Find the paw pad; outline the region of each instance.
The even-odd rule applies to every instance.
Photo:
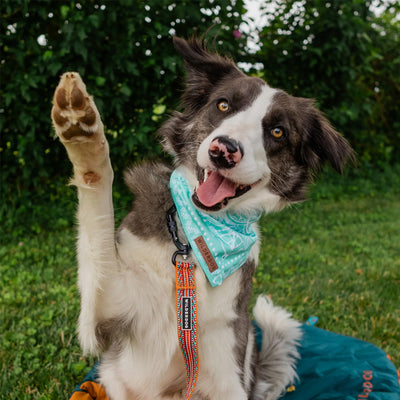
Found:
[[[69,104],[67,100],[67,94],[66,90],[62,87],[58,89],[56,93],[56,104],[62,109],[66,109]]]
[[[85,183],[86,184],[90,184],[95,183],[99,181],[100,181],[101,177],[96,173],[91,171],[89,172],[88,172],[83,175],[83,179]]]
[[[98,127],[97,123],[97,116],[95,110],[94,105],[86,91],[85,86],[78,73],[66,73],[62,76],[59,84],[56,89],[53,103],[52,116],[55,127],[62,133],[58,135],[68,140],[77,136],[84,136],[88,137],[93,135]]]
[[[84,97],[82,92],[76,87],[74,87],[71,92],[71,106],[74,108],[78,109],[82,109],[84,106]]]

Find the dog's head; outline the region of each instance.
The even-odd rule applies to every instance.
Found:
[[[241,212],[261,208],[268,212],[281,209],[287,204],[304,200],[307,187],[311,180],[313,171],[317,171],[326,160],[341,174],[344,162],[353,157],[353,152],[347,141],[332,127],[320,111],[315,108],[313,100],[293,97],[281,90],[272,88],[259,78],[247,76],[237,68],[231,60],[208,52],[201,41],[193,39],[189,41],[174,37],[174,45],[184,58],[187,71],[187,81],[183,99],[183,113],[176,112],[161,128],[160,133],[163,138],[164,148],[174,156],[177,166],[184,166],[190,183],[193,187],[193,202],[200,208],[207,211],[217,211],[230,208]]]

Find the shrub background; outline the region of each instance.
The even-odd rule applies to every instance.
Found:
[[[304,2],[308,5],[303,9],[296,0],[282,1],[278,0],[275,12],[265,11],[270,24],[260,32],[262,48],[254,57],[263,63],[267,81],[298,96],[315,98],[332,123],[349,139],[356,150],[362,166],[372,165],[382,167],[385,163],[400,162],[400,51],[400,3],[394,1],[338,0],[330,1],[316,0]],[[382,9],[377,9],[376,5],[381,5]]]
[[[196,33],[203,34],[210,27],[209,36],[216,39],[214,45],[234,54],[243,47],[244,39],[236,39],[232,32],[239,27],[243,10],[241,1],[221,1],[210,10],[208,1],[177,1],[154,0],[148,2],[127,0],[111,1],[96,1],[6,0],[1,3],[1,107],[1,179],[2,211],[8,214],[9,206],[26,209],[32,202],[32,195],[41,201],[63,196],[65,190],[56,184],[61,181],[65,186],[65,178],[70,175],[70,167],[63,148],[55,141],[50,119],[51,103],[54,90],[62,73],[69,70],[78,71],[82,76],[100,111],[106,126],[114,167],[118,171],[128,163],[142,158],[160,156],[160,149],[156,142],[154,133],[168,111],[176,106],[179,99],[183,72],[181,58],[173,48],[171,35],[188,37]]]
[[[314,97],[335,126],[349,139],[357,152],[361,165],[379,167],[400,161],[400,104],[399,4],[393,0],[373,2],[382,6],[379,16],[372,11],[371,1],[357,0],[319,1],[264,1],[261,10],[268,22],[268,26],[260,30],[257,41],[260,50],[249,52],[247,46],[245,9],[243,0],[221,0],[177,1],[153,0],[146,2],[131,0],[108,1],[104,0],[67,1],[35,0],[3,0],[1,4],[0,65],[1,82],[0,97],[1,215],[10,215],[10,208],[14,210],[13,220],[44,216],[42,211],[35,215],[44,202],[65,197],[65,178],[71,172],[63,147],[55,142],[50,120],[52,94],[61,74],[70,69],[81,73],[101,112],[107,131],[114,168],[119,171],[129,162],[162,155],[154,134],[162,121],[177,104],[181,93],[183,72],[181,59],[173,49],[171,36],[206,35],[211,46],[239,61],[262,64],[263,70],[253,72],[262,76],[271,84],[299,96]]]

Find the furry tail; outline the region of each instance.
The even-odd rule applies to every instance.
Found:
[[[253,311],[255,319],[262,331],[263,339],[255,374],[254,400],[274,400],[284,393],[287,386],[294,383],[297,377],[295,366],[296,362],[299,357],[297,347],[302,336],[300,327],[300,323],[293,319],[289,313],[280,307],[274,306],[271,300],[267,297],[263,296],[259,296]]]

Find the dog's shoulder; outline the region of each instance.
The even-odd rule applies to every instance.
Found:
[[[162,162],[145,161],[134,165],[125,170],[124,177],[125,182],[135,196],[144,196],[151,197],[155,194],[168,188],[169,181],[173,168],[169,165]]]
[[[124,219],[119,229],[125,228],[135,235],[145,239],[148,238],[157,238],[163,241],[171,239],[167,228],[166,219],[166,212],[173,204],[173,202],[169,188],[169,181],[173,168],[167,164],[160,162],[145,162],[132,166],[126,170],[124,176],[125,182],[134,195],[134,200],[132,204],[132,209]]]

